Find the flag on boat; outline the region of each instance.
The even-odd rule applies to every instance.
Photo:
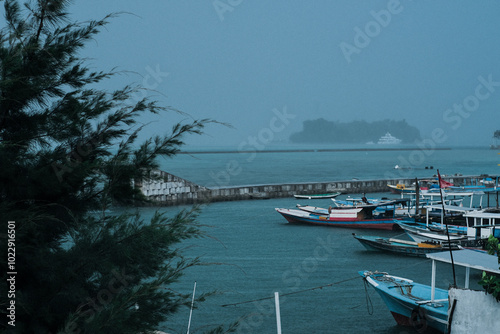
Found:
[[[439,183],[441,188],[445,188],[453,186],[453,183],[447,182],[449,181],[442,180],[441,176],[440,175],[439,170],[436,172],[438,173],[438,177]]]

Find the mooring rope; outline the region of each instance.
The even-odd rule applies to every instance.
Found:
[[[367,304],[367,310],[369,315],[373,315],[373,304],[369,295],[367,287],[368,283],[366,279],[366,278],[363,279],[365,292],[365,297]]]
[[[336,285],[356,279],[362,278],[360,276],[356,276],[347,279],[328,284],[311,288],[291,292],[282,294],[279,296],[285,296],[302,293]],[[274,299],[274,296],[270,296],[241,302],[226,304],[221,305],[221,307],[233,306],[266,300]],[[423,261],[419,263],[397,268],[394,270],[398,270],[405,269],[411,267],[420,265],[424,263],[431,262],[430,258],[429,260]],[[368,308],[372,310],[368,312],[373,312],[373,305],[371,301],[368,296],[369,303],[372,305],[367,305]],[[367,294],[368,292],[366,286],[366,280],[363,280],[365,284],[365,290]]]
[[[281,296],[285,296],[302,293],[315,290],[320,289],[327,287],[329,287],[343,283],[356,279],[360,279],[361,278],[358,274],[358,276],[353,277],[343,280],[328,284],[311,288],[291,292],[282,294],[279,295]],[[273,296],[271,297],[266,297],[252,300],[235,303],[221,305],[222,307],[233,306],[244,304],[261,301],[276,298]]]

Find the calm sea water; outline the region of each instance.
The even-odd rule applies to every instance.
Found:
[[[396,236],[401,232],[349,229],[288,224],[273,208],[280,207],[294,207],[298,202],[293,198],[215,203],[204,206],[199,219],[209,237],[186,242],[181,245],[186,256],[199,256],[208,265],[188,269],[179,283],[173,286],[178,292],[190,294],[196,281],[198,294],[214,291],[218,293],[199,305],[193,312],[190,333],[201,333],[218,325],[240,321],[239,333],[276,333],[274,292],[280,292],[282,333],[416,333],[412,328],[398,327],[378,294],[370,286],[366,289],[357,272],[361,270],[377,270],[412,279],[418,283],[430,284],[431,264],[429,260],[367,251],[352,236],[353,232],[363,235]],[[417,161],[416,154],[411,151],[349,152],[314,152],[215,154],[180,155],[161,164],[164,170],[203,185],[222,186],[277,183],[380,178],[394,171],[393,166],[409,160]],[[425,166],[432,166],[443,174],[498,174],[500,158],[495,151],[484,149],[454,149],[447,151],[433,151],[419,164],[413,163],[410,177],[430,177],[435,171],[424,170]],[[180,309],[161,329],[169,333],[186,333],[190,311],[188,307]],[[451,266],[438,263],[438,287],[447,288],[453,280]],[[182,208],[141,208],[142,215],[149,216],[156,209],[173,213]],[[457,268],[457,284],[464,286],[465,270]],[[313,205],[328,207],[330,200],[316,200]],[[473,282],[480,280],[480,272],[474,272]],[[370,196],[389,196],[385,193]]]
[[[431,151],[427,150],[406,148],[406,150],[388,151],[323,151],[309,152],[257,153],[253,152],[239,153],[195,154],[181,154],[172,159],[161,161],[161,168],[173,174],[199,184],[211,187],[221,187],[243,185],[306,182],[318,182],[339,180],[364,179],[431,177],[436,174],[439,168],[441,175],[453,175],[458,174],[467,175],[490,174],[496,175],[500,174],[500,156],[497,151],[486,148],[467,148]],[[325,147],[295,146],[285,149],[318,150],[336,149],[336,147]],[[393,169],[397,165],[406,169]]]

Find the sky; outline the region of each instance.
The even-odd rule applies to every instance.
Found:
[[[500,83],[500,1],[431,0],[318,0],[314,1],[280,0],[213,0],[197,1],[183,0],[143,1],[121,0],[75,0],[69,9],[75,20],[99,19],[110,13],[120,12],[82,53],[96,69],[105,70],[116,68],[127,72],[106,83],[102,87],[119,87],[129,83],[141,84],[150,90],[149,94],[165,105],[181,110],[188,115],[170,113],[156,117],[146,117],[147,126],[144,135],[163,134],[176,122],[207,118],[231,124],[231,127],[210,123],[205,135],[189,137],[187,143],[192,146],[227,146],[237,149],[271,147],[275,142],[285,143],[291,133],[302,130],[302,121],[323,118],[330,121],[350,122],[356,120],[377,121],[387,119],[404,120],[421,130],[423,145],[455,146],[460,145],[489,145],[493,143],[493,132],[499,129]]]

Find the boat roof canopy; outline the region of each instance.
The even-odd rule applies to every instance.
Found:
[[[397,200],[392,200],[380,202],[372,203],[368,204],[364,204],[357,207],[369,208],[373,208],[386,206],[390,206],[398,204],[409,204],[407,203],[411,201],[408,199],[395,199]]]
[[[500,192],[500,188],[498,187],[493,187],[491,188],[487,188],[482,190],[483,192],[488,193],[498,193]]]
[[[465,212],[463,213],[477,210],[477,208],[466,207],[460,206],[448,205],[444,205],[444,206],[445,211]],[[429,209],[433,209],[442,210],[443,206],[443,205],[439,204],[440,205],[425,205],[424,207]]]
[[[493,273],[500,274],[499,264],[498,261],[498,257],[494,255],[490,255],[484,252],[466,249],[461,250],[453,251],[453,256],[454,264],[475,269],[487,271]],[[451,263],[450,251],[445,251],[443,252],[425,254],[427,258],[438,261],[447,263]]]
[[[408,199],[395,199],[397,200],[392,200],[381,202],[378,203],[377,206],[391,205],[398,204],[402,204],[410,202],[410,200]]]
[[[484,195],[484,190],[477,190],[479,191],[475,191],[461,192],[462,191],[456,192],[452,192],[446,191],[448,192],[443,192],[443,196],[446,197],[452,196],[457,197],[466,197],[476,195]],[[430,197],[441,196],[440,192],[423,192],[419,195],[426,197]]]
[[[491,212],[479,211],[467,213],[465,215],[466,217],[477,218],[491,218],[500,219],[500,213],[495,212]]]

